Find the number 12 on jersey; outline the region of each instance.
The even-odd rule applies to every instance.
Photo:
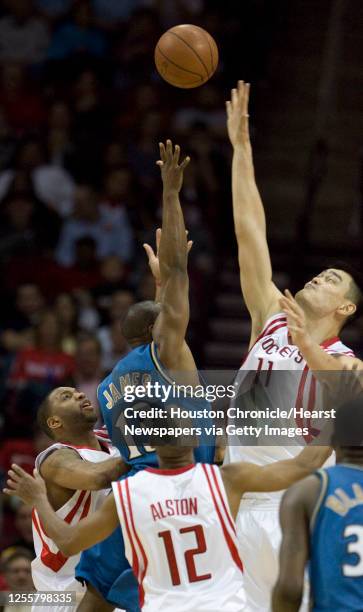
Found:
[[[193,525],[193,526],[182,528],[178,531],[182,535],[188,533],[194,532],[197,546],[193,549],[189,549],[184,552],[184,556],[188,577],[189,583],[192,583],[209,579],[213,576],[210,573],[202,575],[197,575],[194,556],[205,553],[207,549],[204,532],[202,525]],[[172,535],[170,529],[159,533],[158,536],[163,539],[167,559],[169,567],[170,575],[173,586],[177,586],[181,584],[180,572],[178,567]]]

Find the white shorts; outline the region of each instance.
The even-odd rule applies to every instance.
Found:
[[[250,499],[242,500],[236,520],[237,532],[241,556],[244,568],[244,583],[246,595],[246,609],[250,612],[269,612],[271,608],[271,601],[272,591],[278,577],[279,563],[279,552],[281,541],[281,531],[279,523],[279,506],[272,502]],[[308,589],[304,588],[304,603],[300,608],[300,612],[308,611]]]

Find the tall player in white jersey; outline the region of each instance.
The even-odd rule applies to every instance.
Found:
[[[284,296],[272,282],[272,271],[266,235],[265,213],[255,180],[248,121],[249,85],[240,80],[237,89],[232,90],[231,101],[227,101],[227,124],[229,137],[233,148],[232,177],[233,211],[243,297],[251,317],[251,335],[248,355],[242,365],[239,375],[241,382],[250,370],[261,372],[260,377],[264,377],[266,395],[270,406],[284,408],[297,407],[312,410],[319,401],[322,382],[330,383],[327,372],[341,370],[343,366],[351,369],[355,363],[362,370],[362,362],[354,358],[353,352],[340,341],[338,335],[341,328],[356,311],[362,300],[362,293],[355,279],[343,269],[332,268],[324,270],[304,286],[294,297],[286,290]],[[240,545],[245,567],[245,582],[250,611],[269,611],[270,594],[277,577],[280,534],[278,519],[279,496],[254,495],[242,501],[237,522]],[[264,464],[291,456],[300,450],[295,446],[234,446],[232,439],[226,453],[226,462],[246,460]],[[301,443],[308,443],[318,432],[313,423],[300,420],[294,426],[309,426],[309,433]],[[269,374],[277,370],[285,370],[278,384],[268,385]],[[276,383],[277,378],[272,376],[271,381]]]
[[[99,441],[93,431],[97,418],[96,410],[84,394],[71,387],[58,387],[50,393],[38,409],[37,418],[40,426],[55,442],[36,457],[35,466],[44,479],[49,500],[58,517],[67,524],[73,525],[96,510],[110,490],[111,482],[128,470],[116,449],[103,441]],[[35,508],[32,515],[33,525],[33,534],[36,557],[32,563],[32,575],[35,588],[40,591],[73,591],[82,594],[85,590],[75,578],[75,567],[79,560],[79,555],[64,555],[49,536]],[[63,612],[74,609],[70,606],[52,605],[54,612]],[[41,612],[38,605],[34,610]]]
[[[73,555],[107,537],[121,523],[127,556],[139,583],[140,606],[144,612],[222,612],[240,612],[246,610],[242,576],[243,566],[238,550],[234,518],[237,513],[241,497],[247,491],[273,491],[287,487],[322,464],[332,449],[317,446],[305,447],[297,457],[262,467],[243,462],[227,465],[220,469],[216,466],[193,463],[193,449],[168,445],[157,448],[160,469],[148,468],[125,480],[113,483],[113,492],[96,512],[75,525],[64,525],[49,503],[43,481],[36,473],[34,478],[15,465],[9,473],[7,494],[19,495],[24,501],[35,506],[48,532],[64,554]]]

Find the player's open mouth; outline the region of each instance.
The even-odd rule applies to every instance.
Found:
[[[87,399],[88,400],[84,400],[81,404],[81,409],[84,410],[84,409],[93,410],[93,406],[91,402]]]

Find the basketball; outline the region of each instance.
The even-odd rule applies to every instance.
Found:
[[[188,89],[197,87],[207,82],[215,72],[218,64],[218,48],[214,39],[208,32],[198,26],[185,24],[173,27],[163,34],[156,45],[154,57],[157,70],[164,80],[176,87]]]

